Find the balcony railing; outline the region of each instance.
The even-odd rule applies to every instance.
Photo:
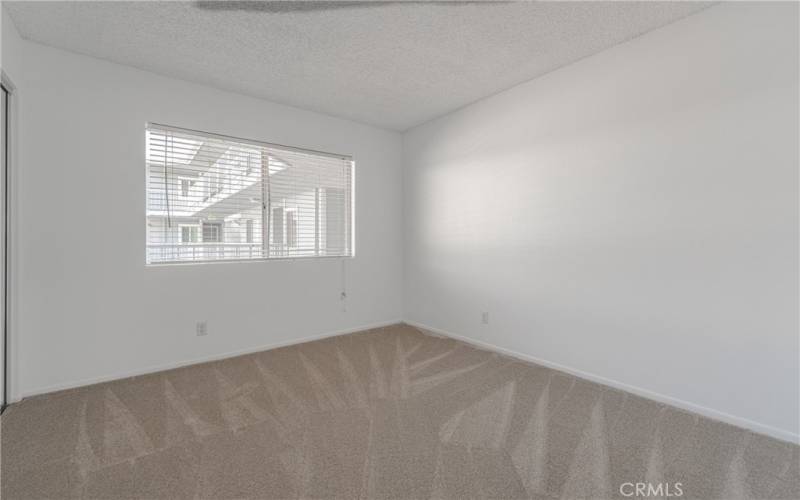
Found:
[[[243,259],[251,259],[264,258],[262,243],[218,243],[188,243],[166,244],[147,244],[147,262],[152,263],[184,261],[230,260]]]
[[[185,243],[151,244],[147,245],[147,263],[155,263],[206,261],[259,259],[265,258],[264,249],[261,243]],[[290,258],[324,256],[335,256],[340,255],[342,251],[329,253],[324,250],[320,251],[311,246],[294,247],[281,244],[270,244],[269,258]]]

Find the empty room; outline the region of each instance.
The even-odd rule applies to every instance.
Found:
[[[5,500],[84,499],[800,499],[800,2],[535,1],[182,1],[1,1],[0,250],[2,338],[0,342],[0,496]]]

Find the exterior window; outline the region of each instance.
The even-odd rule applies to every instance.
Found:
[[[147,210],[147,241],[146,264],[157,264],[208,261],[318,257],[348,257],[354,255],[353,220],[353,163],[350,157],[152,124],[146,128]]]
[[[198,242],[198,226],[194,225],[180,225],[181,233],[181,243],[194,243]]]
[[[286,239],[287,247],[298,247],[297,228],[297,214],[295,210],[286,212]]]
[[[195,182],[193,179],[185,178],[180,178],[180,184],[181,196],[184,198],[188,198],[191,194],[191,187],[194,186]]]
[[[203,243],[213,243],[222,242],[222,227],[221,223],[215,223],[203,222],[202,229]]]
[[[217,195],[221,192],[221,173],[216,169],[212,168],[207,171],[204,176],[205,182],[205,192],[206,196],[204,201],[207,201],[211,198]]]
[[[270,226],[270,244],[272,251],[277,254],[283,254],[286,248],[284,244],[284,210],[282,207],[272,208],[272,220]]]
[[[249,243],[253,243],[254,239],[254,222],[252,219],[248,219],[247,221],[246,219],[246,242]]]

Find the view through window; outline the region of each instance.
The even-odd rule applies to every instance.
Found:
[[[146,129],[147,187],[147,239],[146,260],[147,264],[259,259],[353,256],[353,161],[349,157],[151,124]]]

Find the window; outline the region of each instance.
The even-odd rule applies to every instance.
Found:
[[[194,243],[198,242],[198,226],[194,225],[180,225],[181,233],[181,243]]]
[[[254,241],[254,221],[251,219],[247,219],[246,222],[246,242],[249,243],[253,243]]]
[[[286,211],[286,235],[287,247],[293,248],[298,246],[297,229],[297,217],[296,210]]]
[[[202,228],[203,240],[204,243],[215,243],[222,242],[222,227],[221,223],[217,223],[203,222]]]
[[[204,200],[205,201],[215,196],[221,192],[222,181],[222,172],[216,169],[209,169],[211,170],[199,175],[204,175],[205,179],[206,196]]]
[[[351,157],[312,151],[159,125],[149,124],[146,130],[147,205],[146,209],[147,231],[146,263],[150,264],[236,260],[315,257],[344,257],[353,255],[353,163]]]
[[[194,180],[187,178],[180,178],[180,182],[181,194],[182,197],[187,198],[190,196],[190,191],[192,186],[194,186]]]

